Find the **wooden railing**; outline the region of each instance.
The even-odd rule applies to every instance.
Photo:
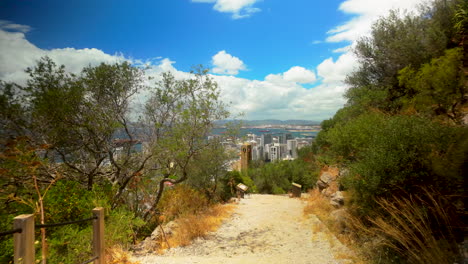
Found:
[[[34,245],[35,239],[35,228],[43,228],[67,225],[88,221],[93,221],[93,251],[94,257],[89,260],[81,264],[85,264],[93,262],[95,264],[105,264],[104,225],[104,209],[100,207],[92,210],[93,216],[91,218],[74,221],[61,223],[34,225],[34,215],[30,214],[20,215],[14,218],[13,229],[5,232],[0,232],[1,236],[13,234],[14,246],[14,264],[35,264],[35,249]]]

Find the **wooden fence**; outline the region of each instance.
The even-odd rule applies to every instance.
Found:
[[[20,215],[14,218],[13,230],[1,233],[5,235],[13,233],[14,247],[14,264],[35,264],[35,249],[34,245],[35,239],[35,228],[44,228],[71,224],[93,220],[93,251],[94,257],[86,262],[82,263],[83,264],[94,262],[94,264],[105,264],[105,250],[104,229],[104,209],[100,207],[92,210],[93,216],[92,218],[69,222],[52,224],[36,225],[34,223],[34,215],[30,214]]]

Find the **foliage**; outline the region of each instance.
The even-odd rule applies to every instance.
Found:
[[[228,201],[231,197],[235,197],[236,195],[236,190],[235,186],[240,183],[246,184],[251,190],[256,187],[255,186],[255,185],[249,181],[248,183],[244,181],[242,174],[238,171],[229,171],[224,174],[226,175],[220,179],[221,187],[221,191],[219,195],[221,200],[224,201]]]
[[[304,190],[306,190],[313,187],[317,179],[317,174],[312,163],[307,162],[302,159],[295,159],[297,160],[267,163],[260,167],[249,169],[248,174],[252,179],[255,184],[257,190],[261,193],[283,194],[287,192],[291,187],[292,182],[302,185]]]
[[[377,21],[373,26],[371,36],[362,39],[356,44],[355,52],[359,59],[360,64],[358,70],[348,76],[346,82],[351,86],[346,95],[349,104],[356,104],[365,107],[375,107],[381,110],[392,112],[399,111],[402,103],[399,99],[414,96],[413,90],[401,85],[398,80],[398,72],[407,66],[418,68],[432,59],[443,55],[445,49],[454,46],[453,40],[456,34],[453,25],[452,17],[455,11],[455,6],[460,1],[453,1],[434,1],[431,6],[425,7],[420,14],[405,14],[395,11],[388,16]]]
[[[351,176],[345,179],[344,185],[354,190],[356,197],[363,209],[372,210],[375,205],[375,198],[395,194],[402,190],[411,192],[412,188],[423,185],[432,186],[446,192],[453,192],[456,187],[464,181],[460,174],[448,179],[446,174],[439,175],[433,168],[433,161],[445,156],[452,146],[457,145],[458,135],[463,132],[456,128],[447,127],[421,118],[408,116],[395,116],[387,118],[384,124],[369,123],[368,125],[374,127],[375,136],[370,138],[367,144],[368,148],[362,150],[359,160],[350,165]],[[446,171],[459,169],[450,164],[446,164]]]
[[[46,213],[46,221],[52,223],[75,220],[89,217],[90,212],[93,208],[92,197],[93,193],[82,187],[78,182],[63,180],[58,182],[49,190],[48,194],[45,198],[44,203],[48,209]]]
[[[190,168],[191,176],[187,179],[186,183],[192,187],[203,192],[211,201],[216,201],[220,199],[222,187],[221,178],[226,175],[227,167],[227,160],[233,158],[225,150],[219,139],[210,139],[210,144],[203,150],[198,153],[194,156],[194,162],[190,163]]]
[[[2,139],[1,143],[0,164],[0,183],[2,187],[0,190],[0,208],[2,224],[0,224],[1,230],[9,230],[12,226],[13,218],[17,215],[26,213],[39,215],[43,212],[42,199],[46,191],[41,191],[47,189],[47,186],[39,186],[38,182],[38,178],[44,178],[54,179],[50,173],[52,170],[51,166],[44,160],[38,157],[36,153],[43,150],[46,146],[35,146],[29,141],[27,137],[20,137],[15,139]],[[0,259],[6,262],[12,259],[12,251],[13,245],[11,236],[0,237],[0,244],[2,248],[0,255]]]
[[[70,225],[54,228],[52,235],[49,236],[48,240],[50,244],[49,249],[49,257],[48,259],[50,263],[73,263],[86,261],[92,257],[92,225],[88,223],[82,226]],[[114,245],[120,245],[124,248],[128,248],[135,241],[135,230],[145,223],[134,216],[131,212],[121,209],[115,209],[106,214],[106,222],[105,226],[106,234],[106,249]],[[90,217],[90,210],[87,215],[83,217]]]
[[[407,105],[413,107],[421,113],[430,116],[444,115],[452,120],[456,123],[460,123],[463,116],[462,107],[467,101],[465,97],[468,88],[465,85],[464,73],[461,71],[463,55],[463,50],[459,48],[446,50],[445,55],[434,59],[429,63],[422,65],[420,69],[416,71],[410,65],[401,70],[399,78],[400,84],[412,90],[415,95]]]

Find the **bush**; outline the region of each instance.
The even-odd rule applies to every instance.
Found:
[[[463,184],[463,172],[461,167],[460,160],[466,160],[467,151],[462,152],[452,164],[445,163],[445,172],[438,171],[435,166],[437,160],[446,160],[452,148],[462,139],[461,135],[466,133],[466,128],[449,127],[426,119],[412,116],[394,116],[390,117],[375,113],[362,116],[352,123],[338,128],[330,138],[337,141],[337,146],[332,149],[337,153],[348,153],[347,149],[355,149],[352,155],[347,157],[356,160],[350,164],[350,176],[343,179],[344,187],[353,190],[354,197],[365,214],[370,213],[376,205],[375,198],[386,197],[402,192],[411,192],[415,187],[426,186],[433,186],[442,193],[450,193],[459,192],[458,188]],[[354,135],[359,133],[362,128],[361,136]]]
[[[240,183],[242,183],[249,187],[248,192],[253,193],[257,193],[257,188],[254,181],[249,177],[248,173],[242,173],[238,171],[228,171],[224,177],[220,179],[220,185],[221,185],[217,194],[222,201],[228,201],[232,197],[236,197],[236,190],[235,186]]]
[[[283,194],[291,188],[292,181],[301,185],[302,185],[304,190],[312,188],[316,181],[318,176],[317,170],[315,166],[315,161],[306,162],[302,159],[298,159],[291,161],[283,161],[267,163],[257,168],[250,169],[248,173],[252,178],[259,193]]]
[[[48,261],[51,263],[79,263],[92,258],[92,225],[90,221],[81,226],[71,225],[50,229],[51,233],[48,237],[49,246]],[[135,217],[133,213],[123,209],[115,209],[106,213],[105,226],[106,248],[110,248],[117,245],[127,249],[135,240],[135,230],[145,223],[140,219]],[[90,213],[88,211],[88,218]]]
[[[46,222],[53,223],[76,220],[90,217],[90,211],[94,208],[92,200],[93,200],[93,192],[89,191],[78,182],[67,180],[61,180],[51,187],[44,199],[45,212]]]

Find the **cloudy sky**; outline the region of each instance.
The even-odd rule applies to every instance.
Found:
[[[126,60],[137,65],[149,65],[148,75],[156,76],[163,71],[172,71],[178,78],[186,78],[192,66],[201,64],[211,69],[211,73],[219,84],[224,102],[231,104],[230,108],[233,113],[244,113],[244,119],[305,119],[319,121],[329,118],[345,103],[343,96],[347,86],[343,84],[344,77],[356,67],[356,59],[350,49],[356,40],[369,33],[373,21],[387,13],[391,9],[414,10],[423,0],[288,0],[150,0],[134,1],[112,0],[49,1],[31,0],[1,0],[0,5],[0,78],[6,81],[25,82],[24,69],[35,64],[40,57],[47,55],[60,64],[65,64],[69,71],[78,72],[85,66],[105,62],[109,63]]]

